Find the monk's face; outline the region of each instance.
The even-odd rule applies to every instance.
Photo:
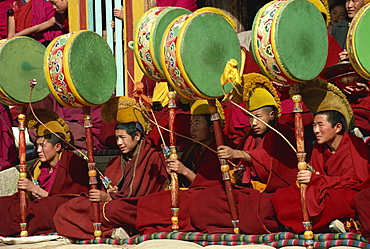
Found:
[[[251,115],[249,117],[249,122],[255,134],[259,136],[263,136],[268,130],[269,128],[262,122],[257,119]],[[268,112],[263,108],[261,108],[251,112],[253,115],[260,119],[269,124],[271,124],[274,119],[275,121],[275,113],[274,111]]]
[[[333,26],[340,21],[344,20],[345,19],[347,15],[345,7],[342,5],[337,5],[331,9],[330,14],[330,24]]]
[[[54,10],[59,13],[62,14],[67,11],[68,5],[68,0],[50,0],[50,2],[53,6]]]
[[[36,148],[38,155],[39,158],[41,162],[46,162],[53,166],[55,165],[55,164],[59,159],[59,152],[61,149],[61,144],[59,143],[58,142],[55,146],[43,137],[39,137],[36,141]]]
[[[361,9],[364,5],[364,0],[346,0],[345,7],[346,5],[347,14],[350,19],[354,19],[353,18],[360,8]]]
[[[327,143],[330,146],[338,135],[337,134],[341,129],[342,128],[337,126],[340,124],[336,124],[333,128],[331,123],[327,120],[327,116],[323,114],[318,114],[314,116],[313,127],[313,131],[316,137],[316,140],[318,144],[323,144]]]
[[[197,141],[201,142],[205,142],[209,140],[213,131],[213,126],[209,127],[207,123],[207,121],[204,116],[200,115],[193,115],[195,116],[191,116],[190,123],[190,128],[191,138]]]
[[[141,133],[137,132],[133,139],[126,131],[126,130],[121,129],[117,129],[115,132],[115,134],[116,142],[118,146],[122,153],[127,153],[132,155],[134,152],[137,146],[140,139],[140,134]]]

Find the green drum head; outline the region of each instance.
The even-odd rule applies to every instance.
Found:
[[[154,51],[153,50],[154,56],[153,60],[157,68],[163,73],[163,69],[161,63],[160,64],[161,59],[160,54],[162,38],[166,29],[171,22],[178,17],[182,15],[191,13],[192,12],[188,10],[183,8],[175,7],[170,7],[162,12],[158,17],[157,19],[154,27],[151,34]]]
[[[240,44],[235,31],[225,18],[218,14],[210,12],[204,12],[193,17],[183,31],[183,37],[181,41],[181,58],[186,74],[195,87],[202,93],[212,98],[217,98],[224,95],[220,82],[220,78],[228,61],[234,58],[238,63],[239,68],[241,64],[241,51]],[[226,93],[232,90],[232,84],[224,85]]]
[[[36,79],[37,83],[32,92],[32,103],[40,101],[46,97],[49,93],[49,89],[45,78],[44,69],[43,71],[44,57],[46,47],[32,38],[20,36],[9,40],[2,46],[0,48],[0,88],[12,99],[19,103],[25,104],[29,103],[31,90],[29,80]]]
[[[77,92],[84,100],[93,105],[97,105],[105,103],[112,95],[116,86],[117,72],[115,61],[111,50],[105,40],[100,36],[94,32],[86,31],[77,34],[71,41],[70,47],[67,52],[69,73]]]
[[[285,69],[297,80],[301,81],[310,80],[316,77],[321,72],[325,65],[328,52],[328,44],[327,31],[323,17],[319,11],[311,2],[304,0],[293,0],[295,1],[290,1],[281,9],[275,25],[275,43],[278,55]]]
[[[370,77],[370,44],[370,30],[369,26],[370,22],[370,8],[366,8],[368,9],[363,13],[361,18],[358,21],[356,30],[354,36],[354,44],[355,48],[354,48],[357,58],[358,61],[366,72],[362,72]]]

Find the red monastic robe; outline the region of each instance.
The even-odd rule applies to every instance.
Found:
[[[111,193],[113,200],[108,202],[100,202],[100,219],[102,226],[103,237],[110,237],[113,229],[117,227],[122,227],[130,234],[135,233],[136,207],[138,198],[145,195],[163,190],[167,174],[165,167],[165,160],[162,152],[154,147],[145,138],[141,143],[140,153],[129,161],[125,161],[123,166],[121,162],[121,155],[111,160],[106,169],[105,174],[112,180],[113,185],[121,187],[118,193]],[[72,238],[87,239],[94,239],[93,218],[93,213],[91,207],[91,203],[87,197],[81,196],[61,206],[54,218],[58,234]]]
[[[353,199],[359,190],[369,186],[370,182],[369,153],[368,148],[361,139],[349,134],[345,133],[334,155],[326,145],[316,145],[313,151],[310,163],[316,171],[312,176],[307,188],[306,195],[308,213],[313,225],[313,232],[327,232],[329,223],[335,219],[355,217]],[[300,201],[300,194],[297,184],[293,184],[292,186],[276,191],[272,198],[273,205],[278,219],[284,226],[292,228],[293,232],[298,233],[304,232],[302,213]]]
[[[360,231],[362,235],[368,239],[370,239],[370,188],[369,188],[361,190],[357,195],[356,195],[354,200],[356,213],[357,213],[361,226]]]
[[[187,190],[180,190],[179,197],[179,231],[194,231],[195,229],[192,225],[190,220],[188,211],[191,206],[199,206],[194,200],[194,196],[202,192],[205,188],[213,186],[220,186],[223,184],[219,161],[216,153],[206,149],[198,158],[194,164],[198,170],[195,178]],[[142,234],[147,234],[157,232],[168,232],[172,231],[171,224],[171,218],[173,215],[171,211],[171,198],[170,191],[163,191],[158,193],[145,196],[138,201],[136,225],[138,231]],[[210,147],[215,150],[216,146],[214,143]],[[184,154],[188,152],[185,151]]]
[[[157,6],[160,7],[171,6],[176,7],[180,7],[188,9],[191,11],[196,11],[197,9],[197,1],[195,0],[156,0]]]
[[[10,119],[10,114],[4,106],[0,104],[0,171],[11,167],[15,165],[16,163],[17,157],[17,153],[14,140],[13,138],[12,129],[12,125]]]
[[[261,140],[257,137],[253,135],[248,137],[243,150],[248,151],[252,158],[251,164],[243,163],[246,167],[243,178],[245,184],[250,180],[257,180],[266,185],[265,191],[261,193],[255,189],[245,188],[234,190],[239,213],[239,227],[243,233],[250,234],[260,234],[279,231],[280,229],[279,225],[275,219],[271,201],[271,194],[279,188],[287,187],[295,181],[297,172],[297,159],[295,153],[283,139],[276,133],[270,130]],[[205,190],[197,196],[195,201],[196,205],[191,207],[189,214],[193,225],[197,231],[208,233],[233,233],[230,210],[224,188],[218,187],[214,187]],[[275,128],[281,132],[294,146],[294,131],[288,127],[276,123]]]
[[[352,108],[355,120],[356,125],[360,130],[364,137],[369,136],[370,136],[370,95],[366,95],[368,96],[361,97],[359,98],[355,96],[348,96],[348,99],[350,103],[351,108]]]
[[[55,179],[49,192],[49,196],[44,198],[37,199],[32,201],[28,201],[27,218],[28,231],[29,235],[33,235],[51,233],[56,231],[53,221],[53,216],[60,205],[74,197],[78,196],[82,193],[87,193],[89,188],[88,179],[88,169],[86,161],[82,158],[69,151],[63,151],[60,160]],[[1,224],[7,224],[0,226],[0,235],[5,236],[20,235],[20,220],[21,222],[19,203],[19,194],[17,193],[11,196],[0,197],[0,218]]]

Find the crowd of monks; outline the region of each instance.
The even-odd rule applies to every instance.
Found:
[[[121,239],[138,234],[147,234],[157,232],[169,232],[173,230],[171,193],[168,189],[170,172],[177,172],[180,181],[178,223],[179,231],[197,231],[207,233],[234,233],[236,227],[244,234],[263,234],[282,231],[304,232],[300,190],[301,185],[307,185],[306,196],[307,210],[314,232],[361,232],[365,237],[370,238],[370,218],[369,214],[370,186],[369,145],[366,138],[370,136],[370,95],[368,81],[362,81],[360,91],[358,87],[340,89],[318,78],[302,84],[302,113],[305,138],[306,161],[309,165],[308,169],[297,170],[298,160],[297,155],[290,145],[296,146],[294,104],[289,95],[290,85],[273,82],[261,74],[251,55],[247,51],[243,79],[243,85],[259,85],[247,92],[241,90],[242,106],[249,110],[249,114],[227,101],[221,102],[219,110],[222,118],[225,145],[216,146],[214,127],[207,102],[197,101],[186,103],[180,98],[176,99],[178,106],[174,132],[180,135],[177,144],[182,157],[168,159],[160,146],[168,140],[168,132],[159,132],[155,124],[148,125],[153,116],[147,114],[134,98],[114,97],[101,107],[97,107],[95,117],[100,117],[94,143],[105,148],[120,148],[121,154],[108,163],[104,175],[111,180],[106,184],[100,181],[97,189],[89,189],[88,162],[66,149],[66,143],[74,139],[78,148],[83,148],[83,128],[82,124],[70,117],[82,116],[81,112],[69,114],[50,99],[45,101],[35,113],[53,132],[37,122],[33,114],[29,113],[26,120],[29,129],[34,131],[35,146],[39,159],[30,170],[29,179],[19,179],[18,188],[29,192],[26,214],[28,235],[34,235],[54,232],[71,238],[92,239],[101,231],[100,237]],[[19,193],[0,198],[0,219],[7,225],[0,227],[0,236],[16,236],[20,234],[21,212],[19,205]],[[1,120],[0,125],[7,151],[3,145],[0,151],[0,169],[8,168],[17,161],[13,139],[9,134],[12,119],[6,107],[0,106]],[[220,158],[226,160],[230,166],[239,221],[235,224],[232,219],[229,200],[225,190],[223,175],[220,169]],[[329,54],[325,68],[338,64],[343,53],[343,49],[334,37],[329,35]],[[310,105],[317,100],[304,97],[303,91],[313,91],[318,88],[325,90],[330,98],[323,98],[314,111]],[[155,113],[161,126],[168,127],[168,108],[162,105]],[[98,203],[98,212],[91,206],[92,202]],[[97,229],[96,217],[101,223]]]

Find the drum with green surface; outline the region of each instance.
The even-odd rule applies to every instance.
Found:
[[[367,4],[358,11],[352,21],[349,27],[346,44],[348,54],[351,64],[359,75],[365,79],[370,80],[370,45],[369,47],[370,39],[370,27],[369,29],[370,21],[370,4]]]
[[[270,2],[260,9],[255,18],[252,29],[252,33],[253,37],[251,43],[252,53],[256,62],[264,74],[273,81],[284,83],[297,83],[313,79],[323,70],[327,59],[328,49],[328,42],[327,31],[325,21],[321,13],[311,2],[304,0],[278,0]]]
[[[176,18],[182,15],[192,13],[189,10],[177,7],[157,7],[149,10],[141,16],[136,26],[134,34],[134,45],[135,57],[141,69],[146,75],[154,80],[159,81],[165,80],[165,76],[160,61],[160,48],[163,34],[169,24]]]
[[[32,38],[21,36],[8,39],[0,40],[0,102],[7,105],[24,105],[37,102],[42,100],[50,93],[47,85],[43,68],[43,63],[46,47]],[[30,80],[36,80],[37,83],[34,87],[31,94]]]
[[[94,106],[102,104],[109,100],[115,89],[117,77],[117,70],[113,54],[110,48],[104,39],[99,35],[90,31],[79,31],[63,35],[54,39],[47,48],[45,56],[44,67],[47,81],[51,92],[58,102],[65,106],[74,108]]]
[[[220,83],[220,79],[224,71],[226,65],[231,59],[235,59],[240,67],[241,63],[241,50],[239,41],[235,31],[229,22],[220,14],[213,12],[204,12],[200,11],[182,16],[174,20],[168,27],[163,37],[161,56],[162,67],[169,82],[181,96],[190,99],[216,99],[231,91],[233,84],[226,84],[223,89]]]

